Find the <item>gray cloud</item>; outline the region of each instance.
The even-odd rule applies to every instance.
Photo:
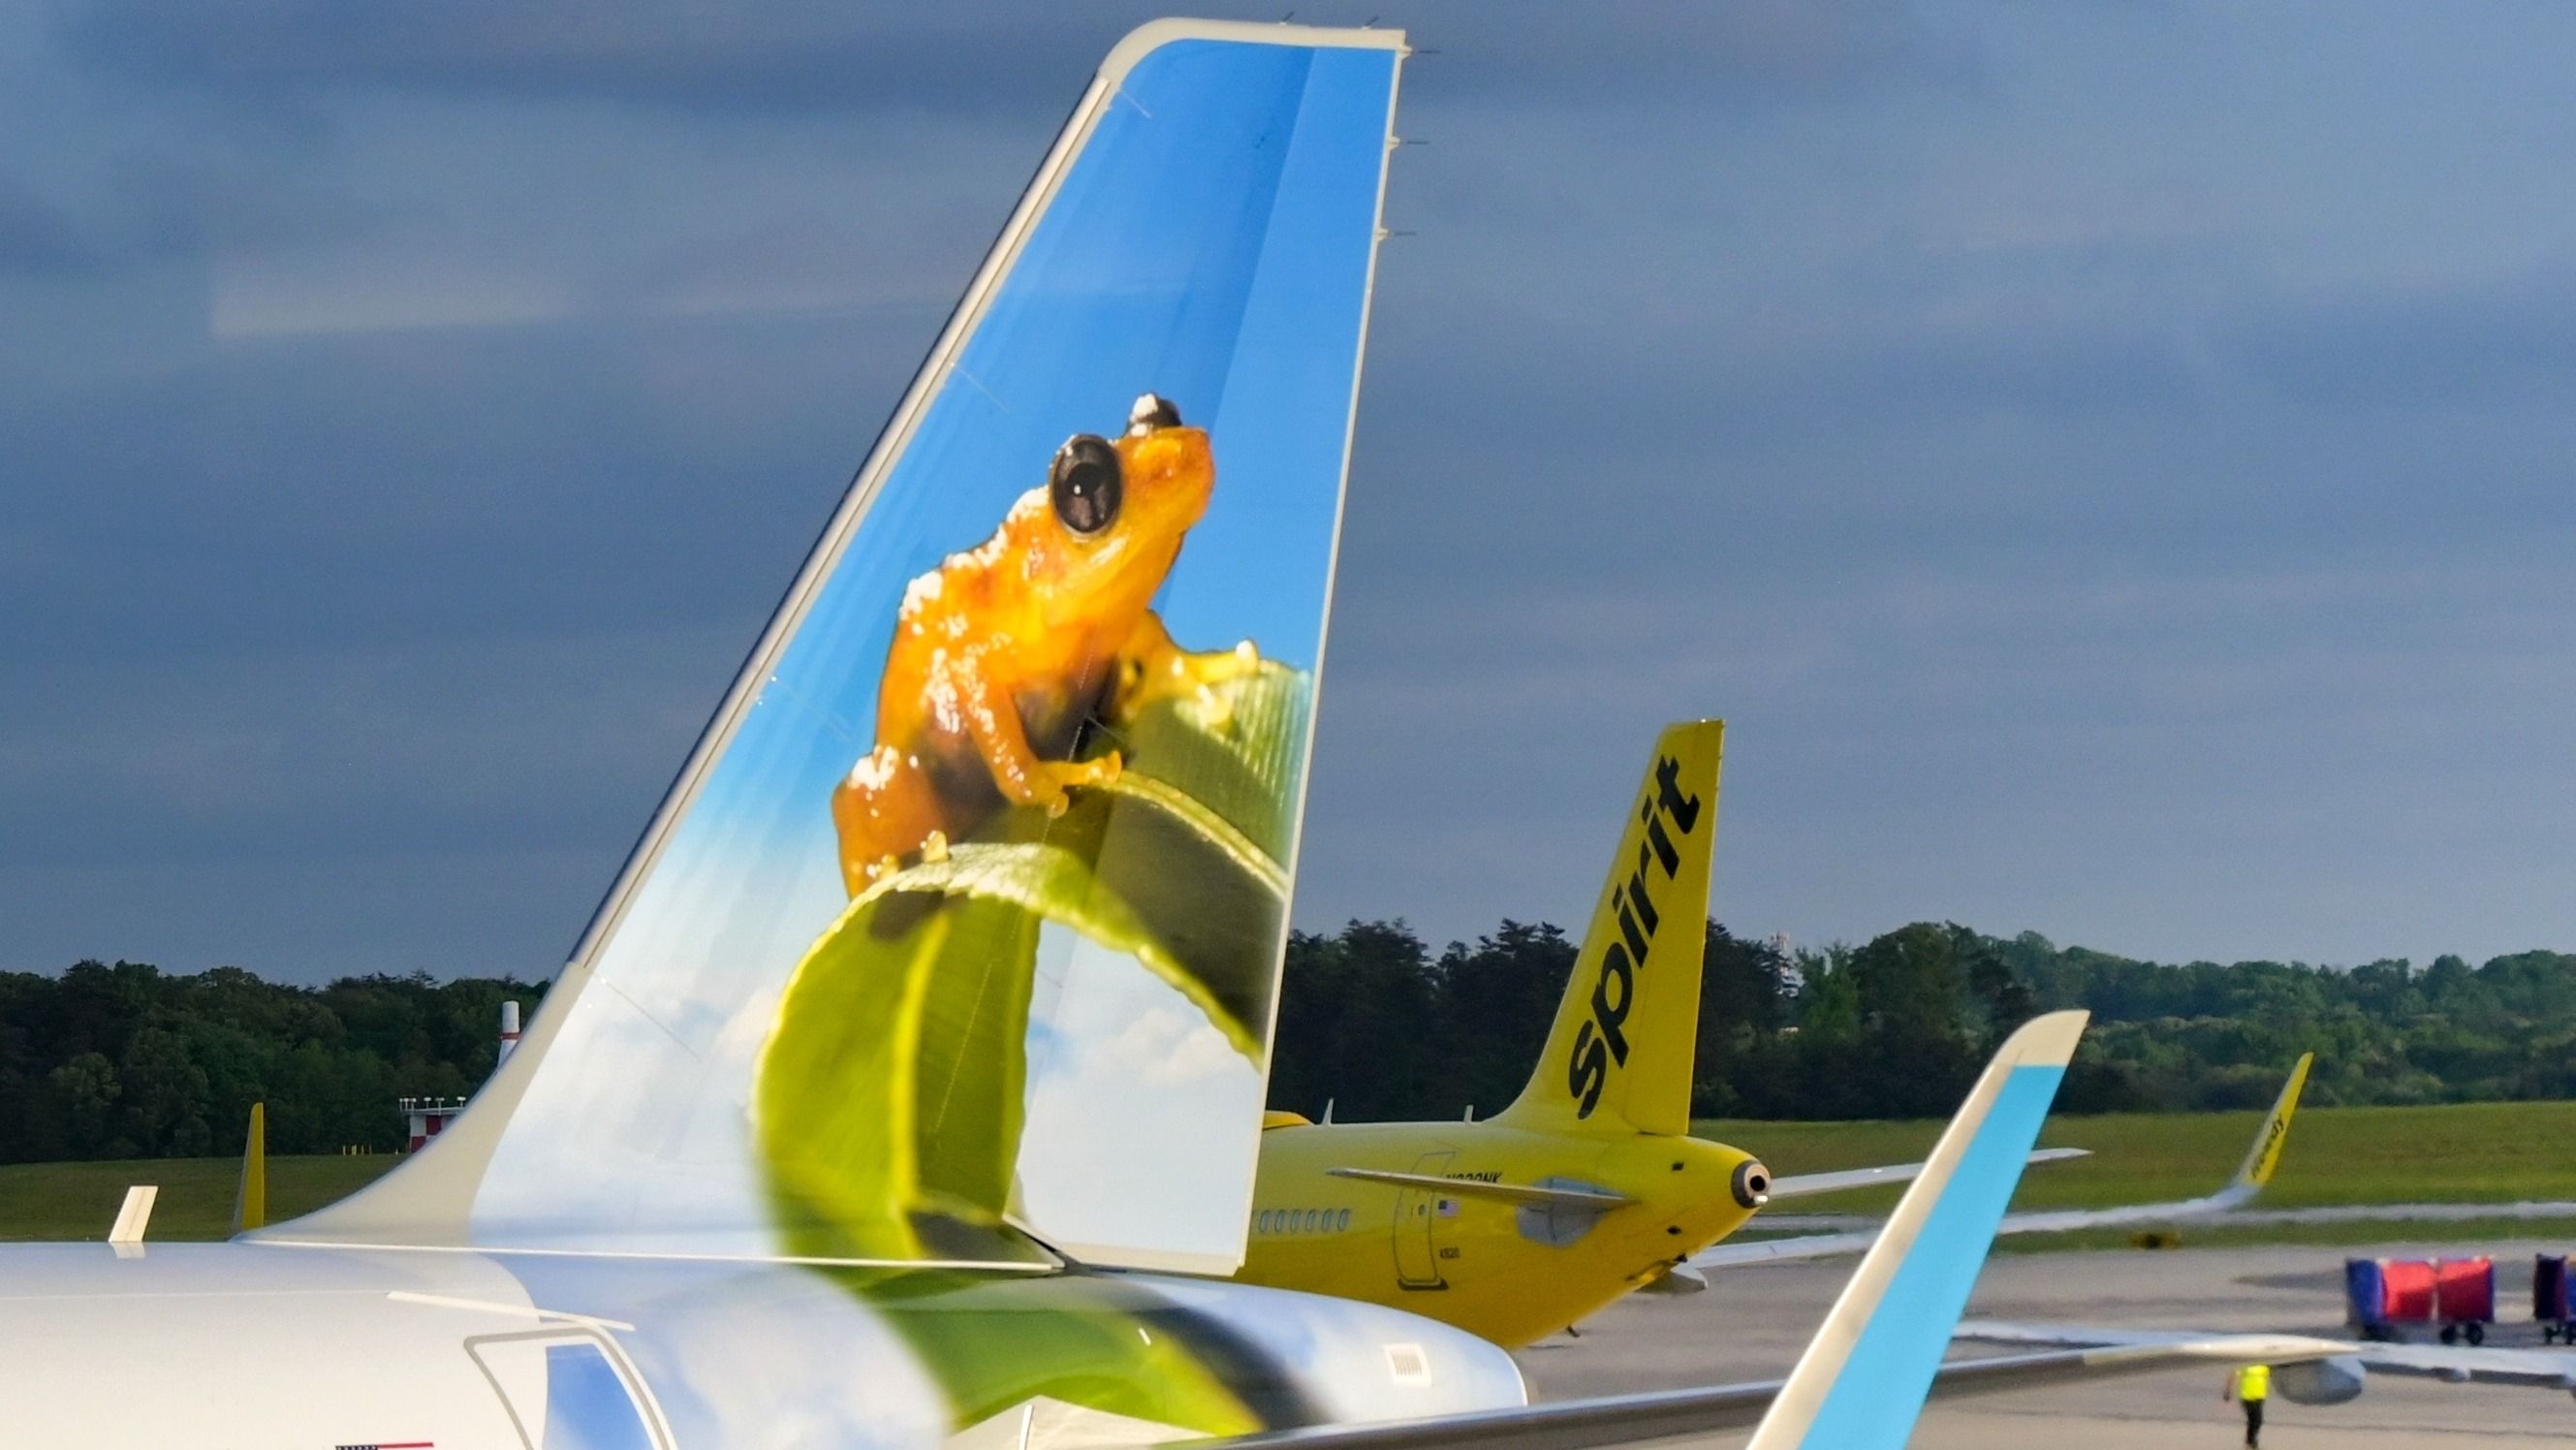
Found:
[[[929,105],[940,109],[1023,96],[1061,111],[1053,96],[1074,93],[1086,77],[1101,22],[1047,7],[1029,9],[1000,26],[966,12],[928,11],[877,17],[810,0],[771,0],[747,6],[717,6],[689,0],[580,0],[539,10],[477,0],[435,7],[351,7],[310,0],[219,0],[208,5],[155,0],[105,0],[67,8],[59,27],[82,57],[113,71],[220,92],[284,89],[327,92],[378,88],[548,97],[589,96],[662,104],[791,111]],[[959,66],[968,54],[988,64]]]
[[[394,90],[555,98],[596,97],[640,104],[763,111],[1004,110],[1060,116],[1111,40],[1163,11],[1145,0],[1086,7],[1022,6],[1003,11],[935,7],[882,13],[808,0],[716,5],[700,0],[574,0],[539,10],[488,0],[424,7],[345,6],[322,0],[94,0],[62,8],[56,26],[80,55],[111,71],[218,92]],[[1902,77],[1955,85],[1975,78],[1981,61],[1972,31],[1893,0],[1604,9],[1452,1],[1404,6],[1219,4],[1211,14],[1343,25],[1380,17],[1444,60],[1426,82],[1437,90],[1510,102],[1598,102],[1605,80],[1626,100],[1718,97],[1735,104],[1860,92]]]
[[[2563,722],[2576,702],[2566,264],[2576,211],[2558,150],[2567,104],[2543,34],[2514,45],[2389,9],[2318,27],[2216,7],[2126,7],[2068,25],[1961,6],[1385,7],[1437,53],[1407,70],[1400,153],[1375,314],[1298,919],[1405,913],[1438,937],[1588,909],[1616,806],[1661,720],[1717,712],[1734,721],[1718,895],[1730,924],[1818,941],[1932,915],[2153,954],[2355,959],[2576,941],[2552,868],[2575,846]],[[0,92],[0,120],[64,117],[0,182],[0,439],[10,506],[0,514],[2,965],[119,954],[304,975],[367,967],[547,971],[571,939],[1103,45],[1147,8],[880,16],[816,7],[411,7],[110,2],[64,9]],[[2402,124],[2351,89],[2414,85]]]

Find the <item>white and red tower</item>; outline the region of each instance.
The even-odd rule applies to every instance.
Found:
[[[405,1115],[407,1127],[405,1152],[416,1152],[437,1136],[464,1107],[467,1100],[463,1098],[424,1097],[398,1098],[398,1108]],[[520,1004],[515,1000],[505,1000],[500,1007],[500,1030],[495,1067],[506,1061],[518,1045],[521,1035]]]

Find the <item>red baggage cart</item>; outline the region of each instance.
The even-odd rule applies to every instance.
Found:
[[[2469,1258],[2435,1260],[2435,1317],[2441,1322],[2440,1340],[2449,1344],[2464,1336],[2472,1346],[2484,1342],[2485,1326],[2495,1319],[2495,1278],[2492,1257],[2480,1256]]]
[[[2350,1320],[2367,1339],[2386,1340],[2396,1337],[2399,1326],[2432,1323],[2436,1304],[2434,1264],[2423,1260],[2351,1259],[2346,1262],[2347,1301]]]
[[[2434,1321],[2436,1301],[2436,1271],[2432,1261],[2388,1259],[2379,1261],[2384,1289],[2383,1320],[2392,1324],[2422,1324]]]

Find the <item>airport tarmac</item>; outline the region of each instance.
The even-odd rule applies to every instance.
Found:
[[[2306,1247],[2014,1254],[1989,1261],[1968,1310],[1970,1317],[2115,1326],[2290,1331],[2344,1339],[2341,1265],[2346,1255],[2420,1257],[2471,1252],[2471,1246],[2398,1244],[2362,1248]],[[1784,1376],[1848,1276],[1852,1261],[1751,1266],[1712,1274],[1710,1291],[1688,1296],[1636,1295],[1585,1323],[1579,1338],[1554,1337],[1517,1354],[1535,1399],[1560,1399]],[[2088,1450],[2239,1445],[2243,1419],[2221,1396],[2228,1371],[2209,1366],[1932,1403],[1910,1443],[1925,1450],[2002,1450],[2079,1445]],[[2373,1373],[2361,1398],[2341,1406],[2302,1406],[2274,1396],[2263,1435],[2265,1450],[2357,1446],[2565,1447],[2576,1442],[2576,1398],[2529,1387],[2456,1385]],[[2534,1252],[2567,1252],[2567,1244],[2499,1242],[2474,1247],[2497,1258],[2499,1323],[2489,1344],[2538,1345],[2538,1330],[2528,1322],[2530,1262]],[[1741,1434],[1673,1443],[1717,1447],[1742,1445]]]

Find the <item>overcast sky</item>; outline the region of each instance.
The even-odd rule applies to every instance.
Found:
[[[2576,93],[2576,11],[2557,6],[1911,5],[1802,1],[1584,11],[1375,0],[1298,6],[1301,21],[1403,24],[1430,50],[1408,67],[1381,263],[1296,919],[1404,916],[1437,942],[1515,917],[1580,922],[1657,723],[1698,713],[1731,721],[1715,909],[1735,929],[1816,944],[1932,917],[2151,957],[2361,959],[2576,946]],[[557,965],[1101,52],[1151,6],[946,6],[900,21],[834,0],[349,5],[328,0],[92,0],[0,6],[0,967],[53,970],[86,955],[310,979],[356,970],[547,974]]]

